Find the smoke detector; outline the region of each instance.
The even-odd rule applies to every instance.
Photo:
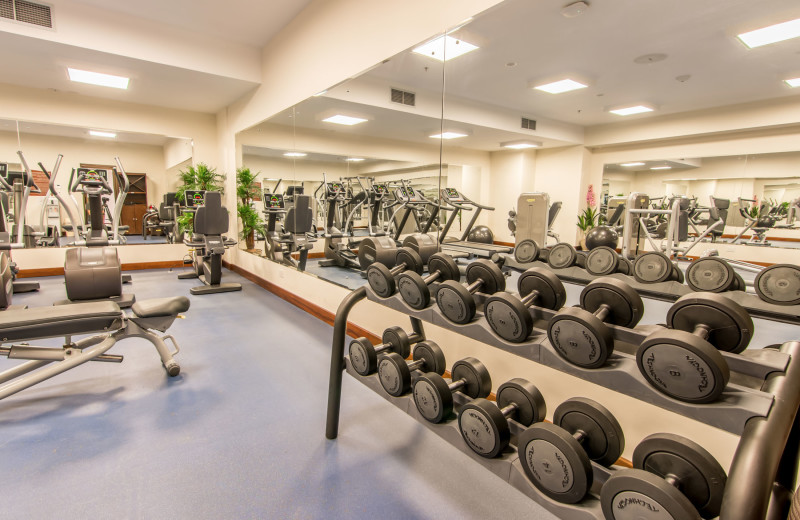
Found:
[[[564,6],[561,10],[561,15],[567,18],[573,18],[578,16],[582,14],[589,8],[589,4],[584,1],[578,1]]]

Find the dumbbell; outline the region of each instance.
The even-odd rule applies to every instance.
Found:
[[[633,469],[624,469],[617,472],[606,481],[600,492],[601,508],[607,520],[622,520],[634,518],[664,518],[685,519],[702,517],[708,519],[717,517],[720,513],[727,476],[723,468],[709,452],[688,438],[672,434],[661,433],[648,436],[635,448],[633,456]]]
[[[548,251],[541,249],[533,239],[525,239],[515,246],[514,255],[515,260],[520,263],[529,263],[540,259],[544,259]]]
[[[537,489],[552,499],[562,503],[576,503],[582,500],[590,490],[593,480],[592,461],[607,467],[615,463],[624,450],[624,437],[621,427],[613,415],[604,407],[595,401],[584,398],[573,398],[562,403],[555,411],[552,424],[543,422],[532,425],[518,436],[518,453],[524,472]]]
[[[591,250],[586,258],[585,265],[585,269],[591,274],[598,276],[606,276],[618,272],[629,276],[632,272],[632,263],[626,258],[618,254],[613,248],[606,246],[599,246]]]
[[[398,354],[403,358],[407,358],[411,351],[411,346],[425,339],[424,335],[415,333],[407,334],[402,328],[395,326],[386,329],[382,336],[382,343],[374,346],[366,337],[355,338],[349,345],[348,352],[352,366],[359,375],[366,376],[375,373],[378,367],[378,354],[385,351],[389,350]]]
[[[760,299],[765,302],[777,305],[800,305],[800,267],[793,264],[775,264],[760,271],[756,277],[754,283],[755,290]]]
[[[566,291],[560,279],[549,269],[532,267],[521,274],[518,280],[518,287],[520,298],[506,292],[496,293],[486,300],[484,306],[484,314],[493,331],[499,336],[509,342],[517,343],[525,341],[531,334],[533,330],[533,319],[528,309],[533,305],[552,310],[560,309],[564,305],[566,298]]]
[[[693,291],[718,293],[728,291],[745,291],[746,285],[742,278],[733,268],[729,263],[722,259],[717,257],[705,257],[693,261],[686,270],[686,283]]]
[[[439,309],[448,320],[458,324],[464,324],[470,322],[474,318],[477,308],[473,294],[480,291],[486,294],[491,294],[505,290],[505,276],[497,265],[490,260],[480,259],[469,264],[466,269],[466,279],[468,286],[453,280],[444,281],[439,287],[436,294],[436,299]]]
[[[692,403],[705,403],[714,401],[721,395],[730,377],[728,365],[718,350],[739,353],[746,348],[753,334],[753,320],[741,305],[722,295],[711,293],[690,293],[678,299],[668,312],[666,322],[667,329],[656,331],[647,336],[637,351],[637,364],[640,371],[652,386],[661,392],[679,400]]]
[[[635,326],[642,317],[644,309],[642,299],[636,291],[623,281],[608,277],[602,277],[593,281],[584,288],[580,296],[580,308],[573,307],[560,310],[548,323],[548,338],[557,353],[572,364],[585,368],[596,368],[602,366],[613,352],[614,346],[613,334],[607,323],[630,328]]]
[[[399,275],[396,281],[398,290],[405,302],[414,309],[421,310],[428,307],[431,302],[430,284],[437,281],[443,282],[448,280],[459,281],[461,276],[458,266],[452,257],[443,253],[436,253],[431,256],[428,263],[428,269],[429,275],[423,278],[420,274],[413,271],[407,271]]]
[[[633,263],[633,274],[636,280],[641,283],[656,283],[668,281],[675,281],[682,284],[685,280],[683,271],[675,264],[671,261],[667,255],[659,251],[653,251],[644,253],[637,256]]]
[[[411,391],[412,377],[412,371],[433,372],[440,375],[444,374],[446,367],[445,357],[440,347],[432,341],[425,341],[417,342],[413,350],[413,361],[409,363],[397,353],[391,352],[380,356],[377,370],[380,383],[389,395],[397,397],[407,394]]]
[[[449,385],[441,375],[434,373],[426,373],[419,376],[413,384],[413,397],[416,407],[421,415],[428,421],[434,423],[440,423],[452,414],[454,405],[453,392],[459,391],[471,399],[484,398],[490,394],[492,386],[490,376],[485,366],[475,358],[470,357],[457,361],[451,368],[451,381]]]
[[[570,244],[565,242],[561,242],[550,248],[547,257],[547,262],[550,267],[557,269],[561,269],[570,267],[574,265],[581,267],[585,267],[586,257],[585,253],[576,251],[574,247]]]
[[[370,286],[377,295],[383,298],[387,298],[395,293],[396,289],[396,283],[395,276],[406,271],[411,271],[417,273],[422,273],[424,264],[419,254],[415,251],[409,248],[404,247],[398,249],[396,255],[395,266],[390,269],[384,264],[376,262],[369,265],[366,271],[366,276]]]
[[[458,416],[459,429],[465,442],[475,453],[488,458],[495,458],[508,447],[511,435],[508,419],[512,419],[526,427],[544,420],[546,413],[546,405],[542,395],[536,386],[524,379],[516,378],[505,383],[498,388],[496,405],[483,397],[473,400],[462,407]]]

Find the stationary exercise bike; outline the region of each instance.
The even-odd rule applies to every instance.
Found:
[[[192,248],[192,262],[193,272],[180,274],[177,278],[182,279],[199,278],[205,285],[191,288],[189,293],[197,295],[236,291],[240,291],[243,287],[238,283],[221,283],[222,271],[222,256],[227,248],[237,242],[222,235],[228,231],[229,223],[229,216],[227,208],[221,205],[221,193],[216,191],[196,191],[186,190],[187,211],[194,210],[193,233],[191,239],[184,240],[184,244]]]
[[[264,213],[267,217],[267,223],[265,233],[266,256],[273,261],[278,261],[290,266],[297,267],[300,271],[304,271],[307,261],[308,253],[316,239],[316,235],[313,231],[313,212],[311,208],[311,195],[293,194],[292,207],[286,209],[286,201],[289,197],[279,193],[268,194],[264,193]],[[291,255],[296,252],[300,255],[297,262]],[[281,220],[283,220],[283,225],[281,230]]]

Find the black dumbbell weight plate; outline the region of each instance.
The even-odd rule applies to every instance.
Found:
[[[759,298],[766,302],[778,305],[800,305],[800,266],[789,264],[776,264],[761,271],[756,277],[754,286]]]
[[[728,365],[720,353],[706,341],[696,335],[680,330],[666,330],[655,332],[648,336],[637,351],[637,364],[641,373],[653,387],[663,393],[681,401],[693,403],[705,403],[715,401],[723,392],[730,376]]]
[[[678,489],[671,485],[662,478],[642,470],[634,469],[627,469],[614,474],[604,483],[600,494],[601,506],[606,520],[699,520],[700,516],[689,500]]]
[[[746,291],[747,285],[743,278],[740,274],[735,272],[734,275],[735,281],[730,290],[733,291]]]
[[[379,296],[383,298],[387,298],[395,293],[396,287],[395,280],[389,268],[380,263],[372,263],[367,269],[366,276],[371,289]]]
[[[574,433],[580,430],[586,433],[588,439],[581,445],[590,459],[605,467],[611,466],[618,460],[624,449],[624,435],[621,427],[615,417],[604,407],[591,399],[583,398],[572,398],[561,404],[555,411],[553,419],[553,424],[560,426],[570,433]]]
[[[449,416],[453,409],[453,397],[446,381],[438,375],[431,373],[426,373],[417,380],[413,387],[414,401],[419,412],[428,421],[437,423]],[[491,379],[488,372],[480,361],[470,357],[458,361],[452,366],[451,377],[453,381],[464,379],[468,382],[459,391],[472,398],[487,397],[491,391]]]
[[[382,336],[382,342],[388,344],[392,345],[392,351],[397,353],[405,359],[411,354],[411,342],[406,332],[401,328],[397,326],[386,328]]]
[[[551,344],[561,357],[573,364],[585,368],[596,368],[604,364],[613,351],[613,335],[608,326],[591,313],[579,308],[573,307],[564,309],[555,315],[548,324],[548,337]]]
[[[577,252],[574,247],[570,244],[562,242],[550,248],[547,259],[548,264],[553,268],[566,268],[574,265],[577,259]]]
[[[591,274],[598,276],[605,276],[617,272],[620,264],[620,257],[615,250],[607,246],[601,246],[591,250],[586,259],[586,270]]]
[[[624,257],[620,256],[619,261],[618,272],[625,275],[632,275],[633,271],[633,265],[631,261]]]
[[[428,272],[431,273],[438,271],[442,273],[440,276],[439,281],[452,280],[459,281],[461,274],[458,265],[451,256],[443,253],[436,253],[430,257],[428,264]]]
[[[673,273],[673,265],[669,258],[663,253],[659,252],[649,252],[638,255],[633,264],[633,274],[636,280],[641,283],[657,283],[667,281]]]
[[[711,293],[686,294],[675,302],[668,312],[666,322],[668,327],[685,331],[692,332],[696,326],[701,325],[709,329],[709,335],[708,342],[720,350],[736,353],[740,353],[745,350],[753,335],[754,325],[752,319],[746,310],[739,304],[724,296]]]
[[[603,277],[595,280],[584,288],[580,296],[580,304],[582,308],[591,313],[596,311],[601,305],[605,304],[611,306],[611,312],[604,321],[625,327],[633,327],[641,320],[644,310],[642,299],[632,287],[623,281],[609,277]]]
[[[560,309],[564,304],[566,300],[566,291],[562,282],[553,272],[545,268],[539,268],[535,267],[527,270],[521,274],[518,283],[519,294],[524,297],[534,291],[538,291],[538,296],[535,305],[544,308],[552,310]]]
[[[696,260],[689,265],[686,272],[686,278],[687,284],[693,291],[700,292],[710,292],[717,293],[730,290],[735,281],[734,269],[724,260],[714,257],[707,257]]]
[[[671,279],[681,284],[685,284],[685,276],[684,271],[676,264],[678,263],[673,263],[673,274]]]
[[[549,497],[561,503],[576,503],[582,500],[591,487],[593,476],[592,466],[588,457],[578,441],[564,429],[548,423],[537,423],[520,433],[518,444],[518,453],[524,472],[537,489]]]
[[[473,295],[469,292],[463,284],[453,281],[445,281],[439,287],[436,294],[437,305],[446,318],[455,323],[460,324],[468,323],[474,318],[477,308]]]
[[[420,310],[427,308],[430,304],[431,300],[430,288],[419,274],[413,272],[409,273],[402,273],[397,278],[397,289],[404,301],[413,309]]]
[[[479,292],[490,294],[505,290],[505,283],[506,279],[501,270],[492,260],[480,259],[469,264],[466,269],[466,280],[467,284],[471,284],[480,279],[485,282]]]
[[[351,365],[358,374],[364,376],[373,373],[377,368],[377,355],[372,345],[367,338],[361,337],[355,339],[349,344],[348,351]]]
[[[680,490],[689,500],[703,518],[716,518],[720,512],[727,476],[724,470],[712,455],[698,444],[684,437],[667,433],[659,433],[648,436],[635,448],[632,461],[634,468],[642,469],[662,479],[670,474],[680,479]]]
[[[522,263],[529,263],[535,261],[539,255],[539,247],[533,239],[526,239],[517,244],[514,250],[514,257],[517,262]]]
[[[393,352],[380,357],[377,370],[380,382],[384,389],[389,395],[397,397],[407,394],[411,389],[411,372],[408,367],[406,360]],[[442,375],[446,368],[444,355],[438,345],[428,341],[421,341],[414,346],[413,361],[424,360],[426,371]]]

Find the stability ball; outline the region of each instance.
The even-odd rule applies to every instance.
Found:
[[[618,238],[618,233],[613,229],[607,226],[599,226],[592,229],[587,233],[585,241],[586,245],[589,250],[602,246],[606,246],[615,249],[617,246]]]
[[[480,243],[493,244],[494,238],[493,233],[490,228],[484,225],[479,225],[472,228],[467,237],[467,241]]]

